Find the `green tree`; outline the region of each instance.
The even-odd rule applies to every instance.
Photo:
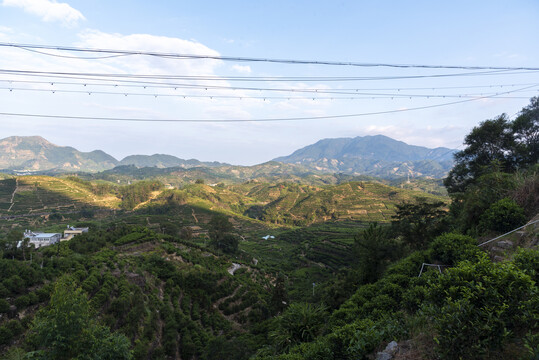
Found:
[[[496,161],[501,164],[503,172],[513,172],[515,165],[514,160],[515,138],[511,128],[511,124],[506,114],[503,114],[494,119],[481,122],[479,126],[474,127],[470,133],[466,137],[464,143],[467,147],[463,150],[458,152],[454,155],[455,165],[446,178],[444,184],[450,193],[463,192],[469,184],[473,183],[475,179],[484,173],[485,167]]]
[[[511,190],[515,188],[515,181],[513,176],[499,171],[499,167],[494,162],[491,169],[477,179],[473,184],[469,185],[465,192],[452,194],[452,202],[450,206],[450,212],[455,221],[456,228],[460,231],[464,233],[468,232],[472,234],[476,233],[479,223],[481,215],[495,202],[505,197]]]
[[[428,202],[423,199],[418,199],[417,203],[407,203],[397,204],[397,212],[393,217],[392,228],[393,234],[401,237],[408,246],[412,249],[417,250],[426,248],[428,244],[432,239],[446,230],[447,226],[446,218],[447,212],[442,208],[446,205],[442,202]]]
[[[520,168],[525,168],[537,164],[539,161],[539,97],[535,97],[530,100],[530,103],[527,107],[523,108],[519,115],[512,124],[512,129],[514,133],[516,144],[516,157]]]
[[[90,306],[86,295],[81,288],[77,288],[70,277],[62,277],[57,281],[48,306],[37,313],[32,324],[28,340],[29,344],[35,348],[39,358],[46,359],[124,359],[131,359],[132,355],[129,349],[129,340],[123,335],[111,333],[109,328],[98,324],[91,316]]]
[[[223,251],[227,253],[232,253],[236,252],[238,248],[239,242],[236,236],[231,233],[234,229],[232,224],[229,220],[229,218],[221,214],[213,216],[209,223],[209,234],[212,246]]]
[[[443,182],[450,194],[464,192],[469,185],[474,183],[480,176],[485,174],[489,169],[490,164],[497,161],[500,172],[511,173],[519,169],[526,169],[537,164],[539,160],[539,97],[533,97],[528,106],[523,108],[517,118],[512,123],[505,113],[494,119],[483,121],[466,136],[465,141],[466,148],[454,154],[455,165]]]
[[[4,254],[6,257],[10,257],[13,259],[17,256],[18,250],[17,252],[18,247],[17,246],[19,242],[23,240],[23,232],[19,230],[10,230],[5,239],[4,244]]]
[[[375,223],[371,223],[369,227],[355,236],[355,241],[353,250],[355,255],[358,260],[358,266],[364,281],[368,283],[376,281],[396,252],[396,245],[392,240],[388,238],[388,234],[386,230]]]

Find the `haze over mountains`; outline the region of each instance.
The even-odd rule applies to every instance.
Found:
[[[454,150],[448,148],[440,147],[433,149],[409,144],[381,135],[349,138],[324,139],[296,151],[288,156],[278,157],[273,161],[302,165],[314,170],[333,173],[338,172],[349,174],[361,174],[381,177],[402,176],[410,175],[415,176],[443,177],[452,167]]]
[[[81,152],[72,147],[64,147],[55,145],[40,136],[12,136],[0,140],[0,169],[13,170],[27,170],[40,171],[56,169],[68,171],[86,171],[93,172],[109,169],[117,165],[118,161],[113,157],[100,150],[96,150],[91,152]]]
[[[258,165],[257,167],[266,165],[275,168],[276,162],[294,165],[291,170],[302,174],[307,172],[320,173],[341,173],[355,175],[366,175],[387,178],[403,177],[408,175],[441,178],[449,171],[452,165],[452,156],[455,150],[444,148],[431,149],[424,147],[409,145],[382,135],[351,138],[325,139],[296,151],[290,155],[277,158],[270,162]],[[23,137],[13,136],[0,140],[0,169],[15,171],[99,172],[123,165],[133,165],[139,168],[148,167],[167,168],[178,167],[187,169],[198,167],[225,168],[231,165],[215,162],[202,162],[194,159],[186,160],[170,155],[159,154],[149,155],[130,155],[120,161],[100,150],[89,152],[81,152],[72,147],[57,146],[38,136]],[[287,174],[291,171],[290,166],[283,166]]]

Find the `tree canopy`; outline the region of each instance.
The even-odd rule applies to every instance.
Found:
[[[539,159],[539,97],[533,97],[529,105],[523,108],[515,120],[511,121],[507,115],[503,114],[493,119],[483,121],[467,135],[464,142],[466,148],[455,154],[455,166],[450,172],[444,183],[450,193],[462,192],[478,178],[488,172],[488,168],[496,162],[502,172],[511,173],[519,169],[525,169],[538,163]]]
[[[41,359],[113,359],[131,359],[130,342],[124,335],[111,333],[110,329],[97,323],[92,316],[87,296],[81,288],[76,288],[72,280],[68,277],[63,277],[56,284],[49,305],[38,312],[33,322],[31,335],[28,340],[37,351],[32,353]]]

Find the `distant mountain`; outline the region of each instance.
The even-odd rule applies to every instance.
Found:
[[[290,155],[273,159],[279,162],[301,165],[314,170],[325,172],[339,172],[356,175],[360,174],[388,178],[407,176],[442,177],[451,169],[453,163],[452,158],[453,154],[456,150],[440,147],[434,149],[418,146],[409,145],[403,142],[381,135],[350,138],[324,139],[296,151]]]
[[[119,165],[134,165],[139,168],[146,167],[168,168],[173,167],[189,168],[202,166],[213,167],[223,165],[225,165],[218,162],[204,162],[194,159],[185,160],[171,155],[161,154],[156,154],[152,155],[131,155],[126,157],[119,162]]]
[[[21,171],[46,174],[56,174],[64,172],[96,172],[111,170],[102,175],[110,177],[140,176],[161,176],[172,173],[187,182],[194,178],[203,178],[210,182],[231,181],[247,181],[253,179],[298,181],[309,178],[313,181],[336,183],[338,179],[321,178],[321,174],[335,174],[341,176],[368,176],[391,179],[407,176],[441,178],[445,176],[452,166],[452,155],[455,150],[444,148],[431,149],[424,147],[409,145],[382,135],[351,138],[325,139],[296,151],[289,156],[277,158],[274,161],[252,166],[237,166],[216,162],[203,162],[194,159],[184,160],[171,155],[160,154],[148,155],[131,155],[120,161],[100,150],[89,152],[81,152],[72,147],[57,146],[38,136],[22,137],[14,136],[0,140],[0,169],[16,172]],[[159,169],[169,169],[165,173]]]
[[[27,137],[19,136],[12,136],[0,140],[0,169],[13,170],[25,170],[38,171],[51,170],[74,171],[88,171],[90,172],[101,171],[112,168],[118,164],[117,160],[99,149],[91,152],[81,152],[71,147],[66,147],[58,146],[49,142],[44,138],[37,136],[31,136]]]
[[[22,171],[36,173],[89,172],[97,172],[111,169],[117,166],[133,165],[139,168],[149,167],[166,168],[176,167],[188,169],[195,167],[213,167],[228,165],[217,162],[202,162],[195,159],[184,160],[171,155],[158,154],[150,155],[131,155],[120,161],[100,150],[89,152],[82,152],[72,147],[56,146],[40,136],[13,136],[0,140],[0,169],[14,171]]]

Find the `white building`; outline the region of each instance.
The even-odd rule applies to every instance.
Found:
[[[23,237],[23,240],[27,238],[30,240],[28,244],[34,244],[35,248],[39,248],[43,246],[48,246],[59,242],[62,235],[59,233],[35,233],[29,230],[25,230]]]

